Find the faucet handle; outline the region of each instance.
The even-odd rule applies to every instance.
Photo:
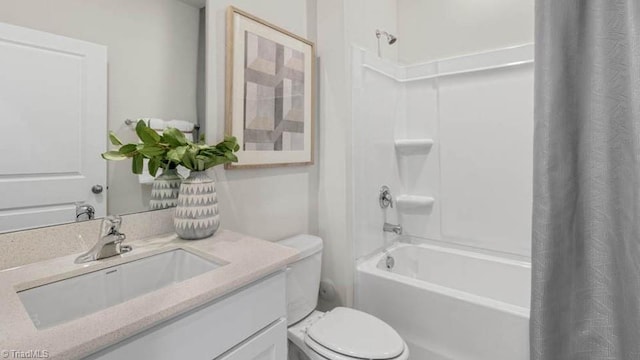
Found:
[[[122,218],[117,215],[112,215],[104,218],[102,222],[101,229],[101,236],[118,233],[122,222]]]
[[[393,197],[391,194],[390,189],[388,186],[384,185],[380,188],[379,197],[379,203],[381,208],[384,209],[388,207],[394,208],[393,207]]]

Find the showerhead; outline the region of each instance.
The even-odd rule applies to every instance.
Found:
[[[392,34],[388,34],[388,42],[390,45],[394,44],[397,40],[397,38],[393,35]]]
[[[377,29],[376,32],[376,36],[379,40],[381,36],[385,36],[389,45],[390,45],[394,44],[397,40],[396,36],[395,36],[391,34],[386,31]]]

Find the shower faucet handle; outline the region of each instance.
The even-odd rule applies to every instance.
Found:
[[[388,207],[394,208],[393,207],[393,197],[388,186],[384,185],[380,188],[379,199],[379,203],[381,208],[384,209]]]

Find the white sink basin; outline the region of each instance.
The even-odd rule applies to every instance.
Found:
[[[164,287],[173,283],[177,283],[215,269],[221,265],[181,249],[177,249],[130,262],[18,292],[20,298],[35,326],[40,329],[63,323],[98,311]]]

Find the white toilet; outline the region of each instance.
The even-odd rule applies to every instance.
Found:
[[[323,246],[320,238],[310,235],[299,235],[277,242],[281,245],[297,249],[300,253],[300,259],[291,265],[287,273],[287,306],[289,349],[289,360],[384,360],[404,360],[409,358],[409,350],[406,344],[396,331],[383,321],[371,315],[354,309],[339,307],[325,313],[316,310],[320,281],[322,250]]]

